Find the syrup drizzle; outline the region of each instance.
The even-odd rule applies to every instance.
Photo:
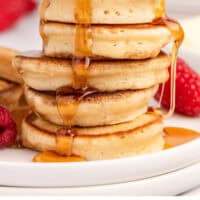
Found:
[[[76,22],[75,29],[74,54],[72,59],[73,79],[73,83],[72,87],[65,87],[59,88],[56,92],[57,108],[65,126],[65,127],[58,132],[56,139],[57,146],[57,150],[56,150],[59,154],[63,155],[72,156],[72,150],[74,139],[76,135],[76,131],[73,127],[73,123],[78,109],[80,104],[83,99],[94,92],[94,91],[88,88],[88,82],[90,62],[90,57],[92,54],[91,50],[92,46],[92,34],[91,23],[92,17],[91,0],[76,0],[75,16]]]
[[[63,121],[66,127],[61,131],[62,133],[58,133],[56,141],[57,143],[57,152],[62,154],[70,156],[72,155],[72,149],[74,138],[76,134],[73,128],[73,122],[77,112],[79,106],[83,98],[94,92],[94,91],[88,89],[88,85],[87,82],[89,74],[90,58],[92,54],[91,50],[92,46],[92,36],[91,21],[92,17],[91,0],[76,0],[76,5],[75,20],[76,18],[75,41],[74,56],[72,60],[72,65],[74,77],[74,81],[72,87],[73,89],[66,87],[59,88],[56,93],[56,97],[58,110]],[[163,25],[168,28],[174,39],[172,51],[171,74],[171,91],[170,108],[168,113],[164,114],[164,117],[169,117],[173,114],[175,109],[176,79],[176,61],[179,48],[182,42],[184,37],[184,33],[182,28],[179,23],[167,17],[164,17],[165,11],[165,1],[161,0],[159,6],[155,9],[155,13],[157,17],[164,16],[157,19],[151,24],[158,25]],[[65,99],[70,97],[71,99],[70,101]],[[163,94],[164,92],[164,84],[163,86]],[[162,102],[162,94],[160,102]]]
[[[159,19],[157,19],[152,23],[158,25],[163,25],[168,28],[174,40],[173,42],[171,54],[171,81],[170,86],[171,84],[170,99],[170,108],[168,112],[164,114],[163,115],[164,118],[168,118],[172,116],[175,110],[176,100],[176,68],[178,52],[181,45],[183,41],[184,37],[184,33],[183,29],[180,24],[176,21],[171,19],[166,16]],[[159,102],[159,105],[160,107],[163,99],[165,84],[162,84],[162,87],[161,94]]]
[[[154,9],[154,12],[156,19],[160,18],[166,15],[165,2],[165,0],[160,0],[159,3],[159,5],[157,1],[158,0],[154,0],[152,1],[153,5],[156,5]]]

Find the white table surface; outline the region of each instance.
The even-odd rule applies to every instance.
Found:
[[[39,34],[39,20],[37,12],[34,12],[34,13],[23,19],[18,22],[16,26],[15,26],[10,30],[0,34],[0,45],[6,46],[8,47],[15,48],[22,51],[27,50],[34,50],[32,49],[40,50],[42,46],[42,43]],[[190,0],[188,5],[188,0],[181,0],[181,9],[177,5],[176,1],[172,0],[168,0],[168,5],[169,15],[176,18],[183,19],[187,17],[190,17],[195,15],[200,14],[200,2],[196,0]],[[183,196],[200,195],[200,188],[197,188],[193,190],[182,194]]]

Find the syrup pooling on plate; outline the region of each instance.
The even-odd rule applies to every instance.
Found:
[[[175,110],[176,98],[176,69],[177,57],[179,49],[183,41],[184,37],[184,33],[183,29],[179,23],[178,22],[167,17],[161,17],[163,18],[157,19],[153,22],[153,24],[160,25],[167,27],[170,32],[172,36],[174,41],[173,42],[171,56],[171,83],[170,102],[170,108],[168,112],[168,113],[162,115],[166,118],[168,118],[172,116]],[[162,87],[161,97],[160,98],[159,105],[161,105],[162,100],[164,92],[165,84],[163,84]]]
[[[33,158],[33,162],[81,162],[86,161],[85,159],[77,156],[73,156],[69,157],[59,155],[54,152],[48,151],[44,151],[46,152],[39,153]]]
[[[56,92],[56,98],[58,110],[61,117],[65,126],[63,129],[59,130],[56,139],[57,147],[56,151],[60,154],[70,156],[72,155],[72,151],[74,139],[76,135],[75,129],[73,127],[73,122],[80,104],[83,99],[89,95],[94,92],[88,88],[88,82],[90,62],[90,56],[92,55],[91,51],[92,45],[92,35],[91,22],[92,17],[91,0],[75,0],[76,5],[75,6],[75,16],[76,21],[75,30],[74,53],[72,60],[73,80],[72,88],[66,87],[59,88]]]
[[[173,127],[166,127],[164,130],[165,136],[164,134],[165,142],[165,149],[167,149],[175,147],[186,143],[196,139],[200,138],[200,134],[197,132],[189,129]]]

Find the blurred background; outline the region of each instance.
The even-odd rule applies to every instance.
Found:
[[[0,27],[0,45],[15,48],[20,50],[24,50],[41,49],[42,44],[39,35],[38,25],[39,23],[39,17],[37,13],[37,4],[35,7],[34,3],[38,4],[40,2],[37,0],[0,0],[0,24],[4,23],[5,20],[12,22],[12,26],[8,26],[2,30]],[[166,0],[167,5],[168,15],[173,18],[178,19],[183,25],[185,29],[186,33],[186,39],[184,45],[190,48],[200,51],[200,41],[199,37],[200,33],[200,28],[198,27],[200,23],[200,0],[182,0],[178,1],[174,0]],[[5,14],[5,9],[9,7],[10,8],[9,12],[14,12],[12,9],[20,9],[20,4],[24,3],[29,4],[21,14],[18,10],[18,16],[14,13],[14,16],[5,18],[6,14],[10,14],[8,13]],[[8,6],[9,4],[14,6]],[[6,7],[3,12],[4,7]],[[14,4],[11,3],[14,2]]]

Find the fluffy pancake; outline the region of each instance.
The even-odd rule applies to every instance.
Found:
[[[92,39],[86,41],[90,47],[90,57],[92,58],[103,57],[117,59],[143,59],[147,58],[156,57],[160,52],[161,48],[167,44],[174,39],[172,34],[168,28],[164,26],[156,25],[120,25],[116,26],[104,25],[93,25],[90,30]],[[53,57],[69,57],[75,54],[75,50],[76,26],[71,24],[65,24],[49,22],[47,23],[41,23],[40,28],[41,35],[43,40],[43,44],[44,50],[45,55]]]
[[[87,160],[102,160],[119,158],[138,155],[155,152],[162,150],[164,145],[164,140],[162,136],[163,124],[161,116],[157,115],[153,113],[149,113],[142,115],[134,120],[126,123],[116,125],[100,127],[88,128],[75,128],[76,135],[72,140],[72,145],[67,149],[71,149],[73,155],[81,156]],[[47,151],[45,150],[57,151],[57,141],[56,137],[57,133],[61,127],[52,124],[37,117],[33,113],[24,120],[22,128],[22,142],[25,147],[40,151]],[[66,136],[66,140],[68,140],[70,136]]]
[[[147,111],[148,103],[150,99],[154,96],[157,90],[157,86],[148,89],[135,91],[128,90],[126,91],[121,91],[110,93],[99,93],[88,95],[87,97],[83,98],[78,107],[73,120],[72,121],[72,126],[96,126],[112,124],[120,123],[132,120]],[[60,125],[64,125],[63,121],[60,116],[57,106],[56,98],[55,94],[40,92],[26,87],[25,91],[25,95],[28,103],[34,111],[38,113],[42,118],[47,120],[53,123]],[[64,104],[69,105],[77,101],[71,96],[69,95],[64,97]],[[66,108],[65,110],[65,115],[69,114]]]
[[[154,85],[165,82],[168,78],[168,69],[167,69],[170,64],[170,59],[168,55],[161,53],[158,57],[151,59],[134,61],[130,60],[123,61],[92,61],[88,69],[88,74],[87,83],[88,87],[93,88],[99,91],[105,92],[106,91],[110,91],[134,89],[143,89],[151,87]],[[24,80],[25,84],[36,90],[43,91],[54,91],[59,88],[63,86],[72,86],[74,78],[73,68],[71,60],[51,58],[44,56],[38,52],[33,52],[26,55],[19,55],[14,59],[13,63]]]
[[[89,8],[86,9],[91,11],[91,24],[124,24],[151,23],[153,20],[162,16],[165,14],[165,1],[163,0],[105,0],[91,0],[89,4]],[[76,23],[79,16],[76,16],[79,14],[77,8],[77,0],[42,0],[40,7],[40,15],[41,19],[48,21],[54,21],[68,23]],[[84,2],[78,1],[82,4]]]
[[[0,79],[0,105],[2,105],[6,107],[11,111],[12,111],[18,107],[22,103],[23,95],[23,89],[20,85],[12,83],[2,79]]]
[[[18,83],[22,83],[23,82],[20,76],[17,72],[15,68],[12,67],[12,61],[13,57],[17,55],[19,53],[16,51],[11,49],[5,48],[0,46],[0,77],[4,79]]]

